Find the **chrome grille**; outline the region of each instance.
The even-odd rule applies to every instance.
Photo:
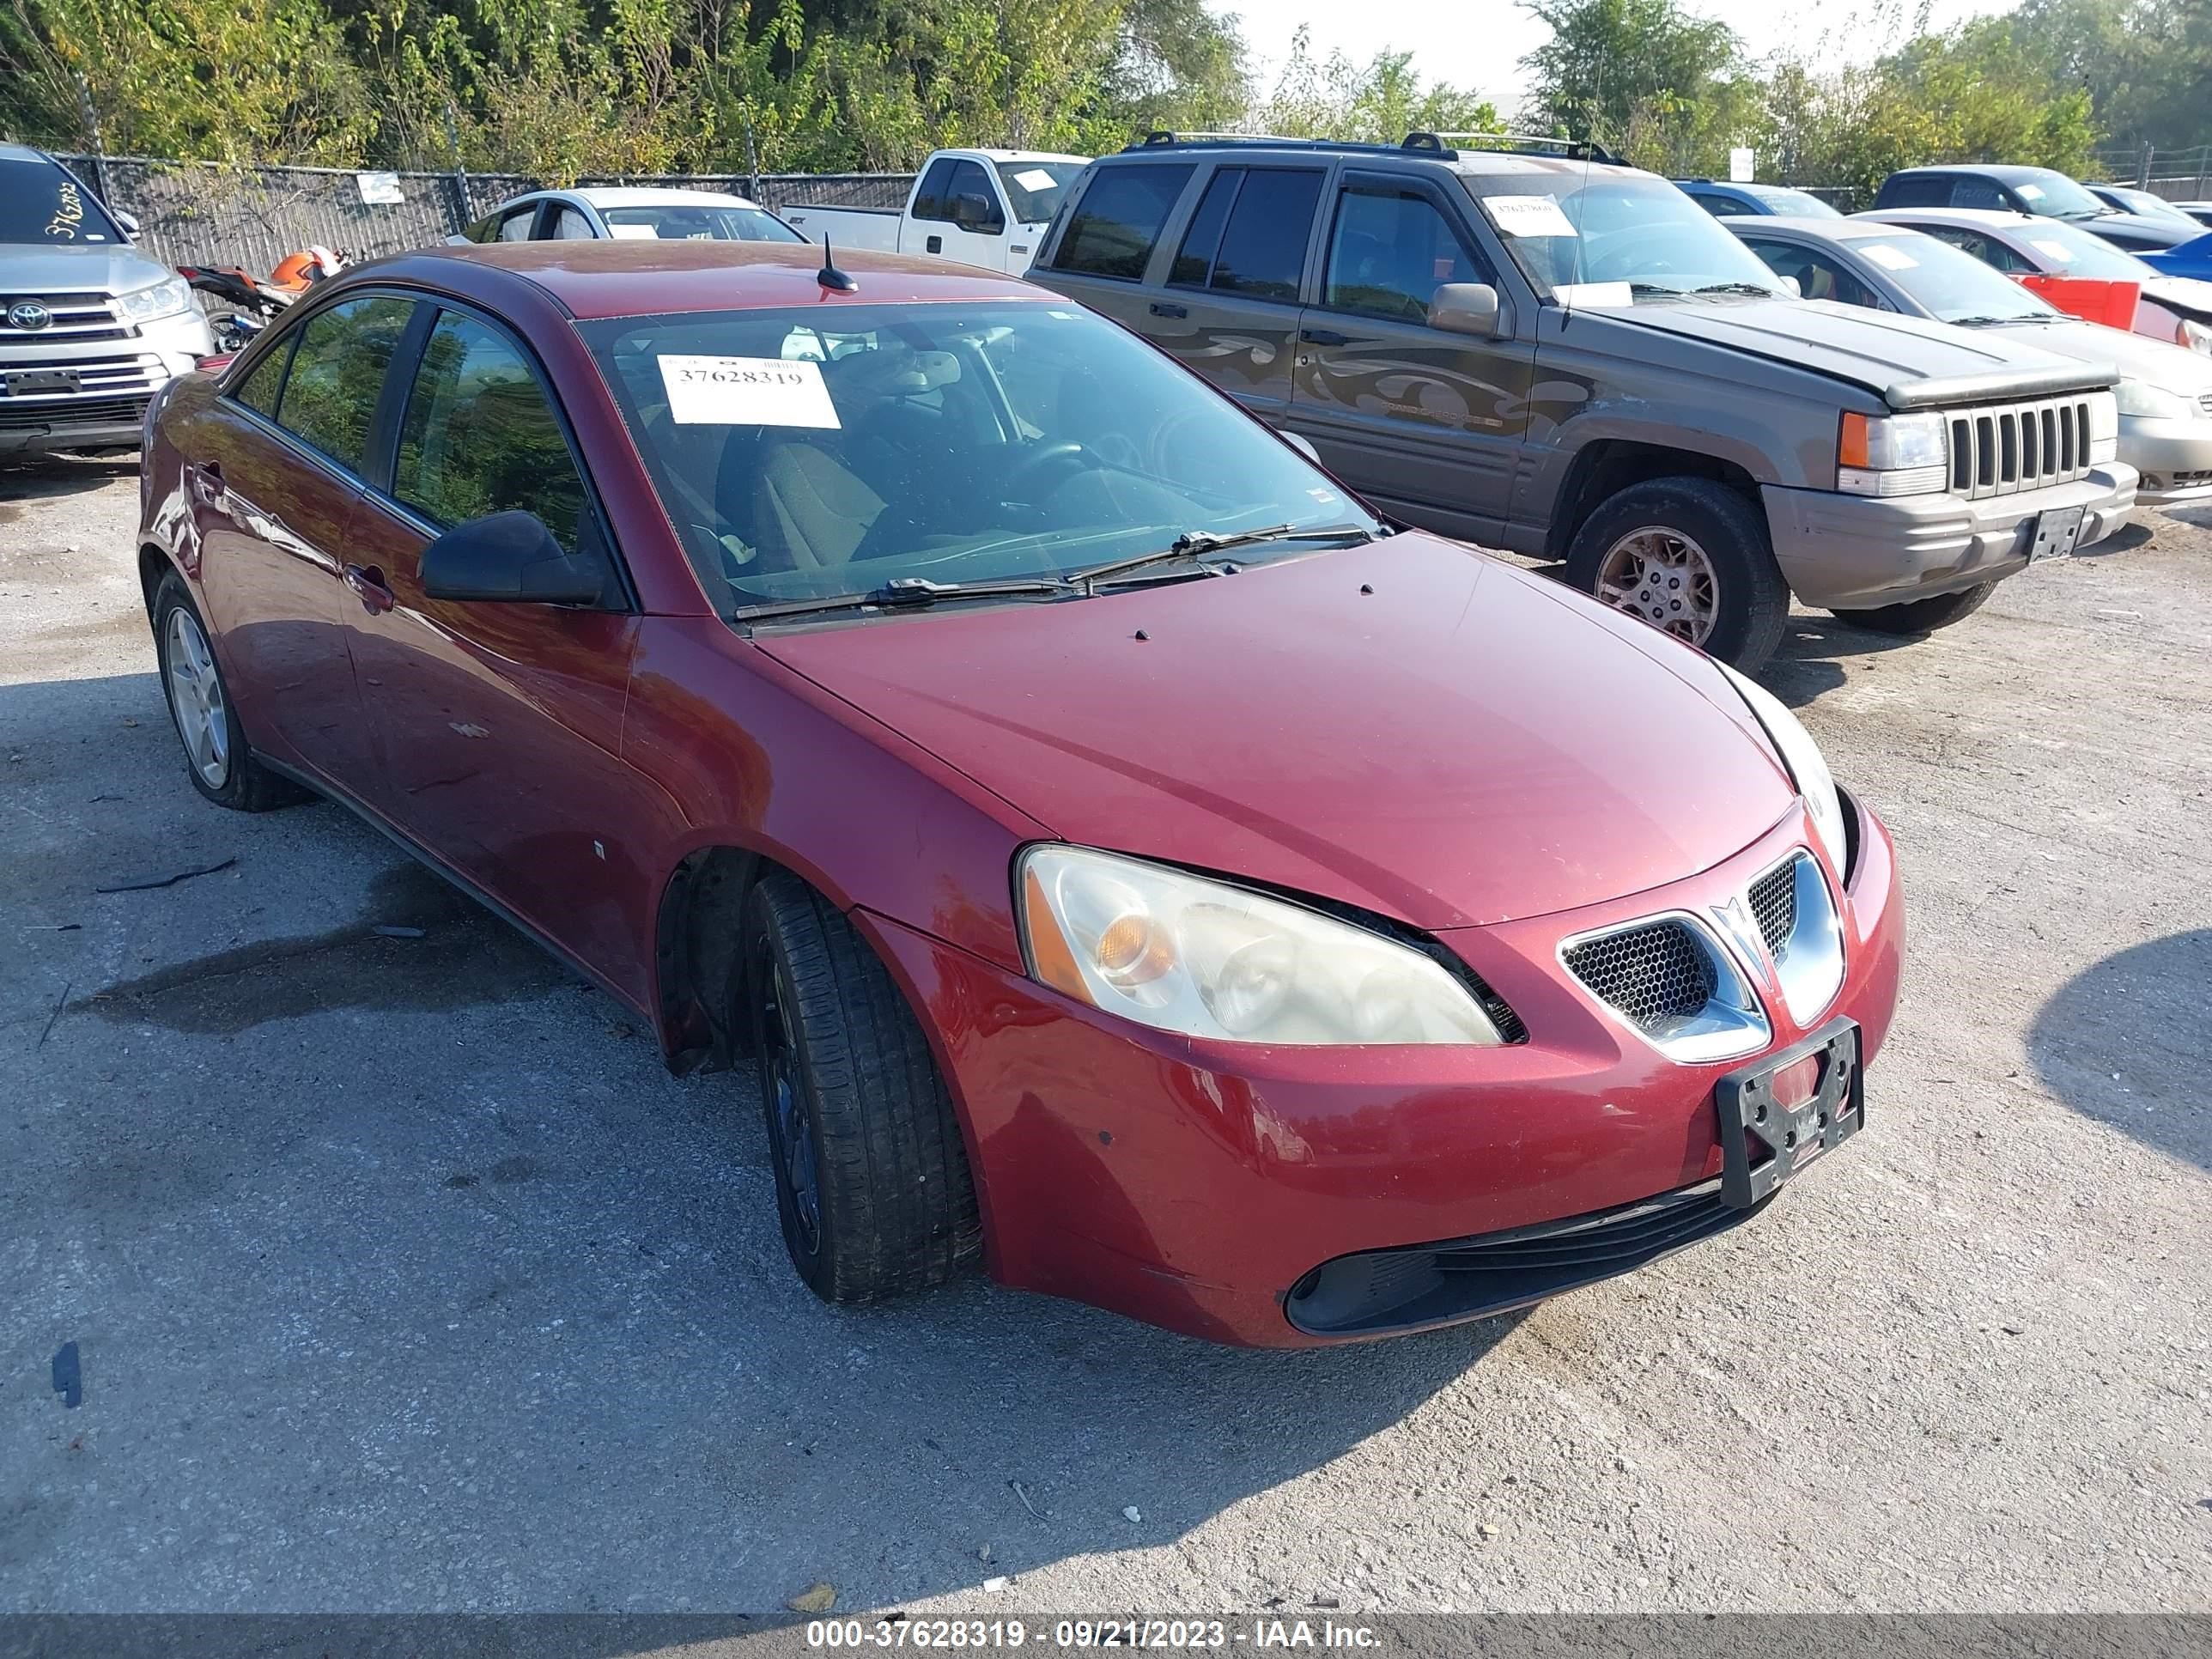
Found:
[[[149,398],[146,394],[134,398],[95,399],[83,398],[42,400],[0,398],[0,432],[34,430],[60,425],[67,428],[100,426],[136,425],[143,422]]]
[[[0,362],[0,407],[12,408],[74,401],[82,398],[105,398],[131,395],[145,396],[166,383],[169,377],[159,356],[148,354],[137,356],[86,361],[41,362],[19,364]],[[70,371],[77,375],[78,389],[74,392],[9,392],[6,375],[9,371]]]
[[[2076,397],[1954,410],[1948,417],[1951,489],[1972,499],[2015,493],[2085,477],[2089,469],[2089,404]]]
[[[1711,961],[1684,923],[1668,918],[1663,920],[1579,942],[1563,951],[1564,963],[1593,993],[1641,1029],[1653,1032],[1673,1020],[1694,1016],[1711,1000],[1717,985]]]
[[[1779,954],[1790,939],[1796,921],[1795,859],[1768,872],[1750,886],[1747,897],[1759,931],[1771,953]]]
[[[77,341],[137,338],[137,328],[122,317],[114,302],[104,291],[82,291],[64,293],[24,293],[0,292],[0,338],[69,339]],[[34,331],[18,330],[7,320],[10,307],[27,301],[45,307],[52,317],[48,325]]]
[[[2212,392],[2208,392],[2200,395],[2198,401],[2201,409],[2207,416],[2212,416]]]

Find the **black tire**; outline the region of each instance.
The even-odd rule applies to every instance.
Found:
[[[1747,673],[1762,665],[1780,642],[1790,602],[1788,586],[1776,562],[1765,516],[1757,503],[1733,488],[1711,479],[1669,477],[1631,485],[1600,503],[1577,529],[1570,545],[1565,575],[1571,586],[1595,595],[1605,557],[1622,538],[1645,526],[1663,529],[1693,541],[1705,554],[1714,575],[1714,623],[1700,648]]]
[[[165,574],[156,589],[152,613],[160,681],[174,728],[185,750],[187,775],[195,788],[208,800],[234,810],[252,812],[270,811],[310,798],[300,786],[262,764],[249,746],[210,647],[205,648],[206,669],[216,687],[226,738],[219,780],[208,775],[194,756],[183,714],[178,707],[178,688],[171,669],[174,644],[173,614],[181,612],[204,647],[206,640],[205,626],[182,580],[172,570]]]
[[[1954,592],[1879,608],[1860,610],[1834,609],[1830,614],[1855,626],[1885,634],[1907,635],[1924,634],[1954,623],[1979,609],[1997,586],[1993,580]]]
[[[783,1236],[794,1267],[816,1294],[831,1304],[871,1303],[925,1289],[949,1280],[980,1254],[981,1237],[972,1178],[951,1100],[921,1027],[880,957],[835,908],[795,877],[779,872],[766,876],[748,895],[739,968],[733,990],[753,1041]]]

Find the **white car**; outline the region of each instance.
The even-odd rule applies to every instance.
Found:
[[[1959,247],[2008,276],[2040,275],[2138,283],[2141,290],[2133,331],[2212,356],[2212,283],[2166,276],[2134,256],[2070,222],[2005,210],[1966,209],[1901,208],[1871,211],[1851,216],[1919,230]]]
[[[833,250],[854,248],[934,257],[1017,276],[1026,272],[1069,186],[1088,163],[1088,158],[1055,153],[994,149],[941,149],[933,153],[918,173],[903,208],[865,208],[792,204],[785,212],[788,222],[812,242],[829,241]]]
[[[2139,469],[2138,505],[2163,506],[2212,497],[2212,360],[2174,344],[2074,318],[1954,245],[1901,226],[1854,218],[1739,217],[1723,222],[1767,266],[1808,299],[1894,312],[2020,341],[2024,345],[2118,369],[2118,460]]]
[[[739,240],[791,243],[808,240],[769,210],[748,199],[723,192],[653,187],[591,186],[530,192],[508,201],[448,242],[456,244],[564,240]]]

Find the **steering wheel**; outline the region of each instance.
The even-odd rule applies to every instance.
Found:
[[[1654,256],[1643,250],[1633,231],[1622,231],[1589,240],[1585,245],[1585,280],[1619,280],[1632,274],[1638,279],[1679,274],[1674,262],[1662,256]]]
[[[1072,471],[1101,465],[1081,442],[1069,439],[1042,444],[1014,465],[1005,477],[1004,489],[1008,500],[1030,501],[1039,481],[1060,471]]]

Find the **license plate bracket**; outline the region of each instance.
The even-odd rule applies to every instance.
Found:
[[[1722,1200],[1740,1208],[1760,1203],[1804,1166],[1863,1127],[1864,1112],[1858,1026],[1847,1017],[1840,1017],[1797,1042],[1722,1079],[1715,1088],[1723,1155]],[[1776,1085],[1784,1075],[1797,1075],[1808,1060],[1817,1064],[1818,1079],[1804,1099],[1786,1103],[1777,1096]]]
[[[74,394],[82,391],[79,372],[74,368],[18,370],[8,372],[3,378],[8,395]]]
[[[2086,507],[2078,506],[2047,510],[2037,515],[2027,557],[2031,564],[2051,559],[2069,557],[2073,554],[2085,523]]]

